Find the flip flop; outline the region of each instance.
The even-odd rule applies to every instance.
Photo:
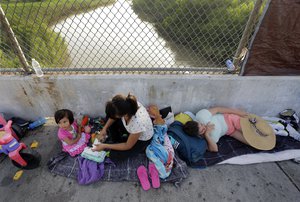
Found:
[[[154,163],[150,163],[148,167],[149,173],[152,183],[152,187],[155,188],[159,188],[160,186],[160,180],[158,170],[156,168]]]
[[[139,166],[137,170],[137,174],[143,189],[146,191],[150,189],[151,188],[150,183],[149,181],[146,167],[142,165],[143,166]]]

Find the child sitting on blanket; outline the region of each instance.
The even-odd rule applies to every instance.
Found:
[[[72,156],[74,156],[82,153],[88,142],[90,138],[90,134],[89,134],[91,130],[89,127],[85,127],[83,132],[81,132],[82,128],[80,124],[76,124],[78,123],[74,120],[73,112],[67,109],[61,109],[57,111],[56,111],[54,116],[55,120],[59,127],[58,133],[58,137],[61,141],[62,143],[63,151],[67,152]]]
[[[208,150],[214,152],[218,152],[218,148],[217,143],[222,136],[228,135],[242,142],[243,143],[262,150],[268,150],[272,149],[275,145],[275,136],[272,131],[269,125],[263,121],[260,117],[253,115],[249,115],[245,112],[240,110],[222,107],[215,107],[208,109],[203,109],[198,112],[195,117],[196,121],[189,121],[183,126],[183,130],[190,136],[203,136],[207,140],[208,146]],[[247,131],[247,134],[243,134],[242,130],[243,125]],[[260,131],[260,126],[262,126],[262,131],[266,131],[265,133]]]

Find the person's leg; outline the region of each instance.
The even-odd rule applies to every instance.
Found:
[[[227,135],[228,135],[234,138],[243,143],[248,145],[248,144],[243,135],[241,129],[240,120],[240,116],[233,114],[224,114],[224,118],[226,123],[228,127]]]
[[[228,127],[227,135],[228,135],[234,138],[243,143],[248,145],[248,144],[243,135],[241,130],[240,121],[240,116],[232,114],[224,114],[224,118],[226,123]]]
[[[241,131],[237,130],[234,131],[234,132],[229,135],[234,138],[243,143],[248,145],[248,144],[243,135]]]
[[[228,130],[226,134],[231,136],[232,133],[237,130],[241,130],[240,121],[240,116],[233,114],[224,114],[224,118],[228,128]]]
[[[124,151],[111,150],[110,153],[109,157],[112,159],[123,159],[137,155],[137,154],[145,151],[146,147],[150,144],[151,140],[151,139],[147,141],[142,141],[138,140],[137,142],[130,150]]]

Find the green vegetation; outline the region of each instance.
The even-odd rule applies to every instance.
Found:
[[[166,39],[186,46],[192,49],[196,52],[201,52],[204,57],[213,59],[217,62],[222,63],[229,57],[233,57],[249,16],[254,6],[255,0],[178,0],[133,0],[133,9],[141,18],[155,24],[155,26],[159,33]]]
[[[67,45],[64,41],[58,34],[53,32],[50,25],[56,24],[58,21],[74,14],[81,13],[102,6],[113,3],[116,0],[25,0],[21,1],[11,0],[5,1],[1,1],[1,5],[16,36],[21,46],[28,61],[29,61],[34,57],[40,62],[42,66],[49,67],[56,67],[63,66],[66,61],[68,61]],[[8,38],[0,32],[0,67],[6,67],[4,68],[13,67],[15,68],[22,67],[10,44]]]

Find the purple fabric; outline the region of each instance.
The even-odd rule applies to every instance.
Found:
[[[77,179],[79,184],[84,185],[86,185],[100,180],[104,174],[104,162],[100,163],[95,162],[81,157],[78,157],[78,161],[79,167]]]

